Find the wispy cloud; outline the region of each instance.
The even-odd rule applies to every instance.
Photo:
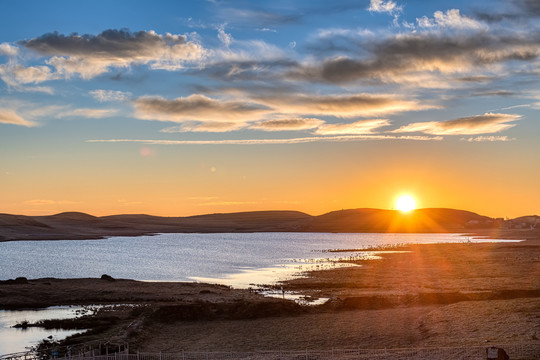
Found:
[[[521,119],[521,115],[492,113],[486,113],[486,114],[460,118],[452,120],[444,121],[416,122],[401,127],[393,132],[420,132],[435,135],[467,135],[486,134],[500,132],[515,126],[515,124],[508,124],[508,122],[516,121]]]
[[[228,140],[162,140],[122,139],[95,139],[85,141],[91,143],[141,143],[151,145],[262,145],[285,144],[314,143],[312,142],[340,142],[370,140],[399,140],[422,141],[438,141],[443,140],[443,136],[405,136],[383,135],[343,135],[341,136],[322,136],[282,139],[250,139]]]
[[[315,118],[278,118],[280,119],[265,120],[254,124],[249,127],[252,129],[267,131],[280,131],[303,130],[312,129],[321,126],[325,121]]]
[[[332,124],[325,124],[318,127],[315,132],[316,134],[325,135],[331,135],[354,134],[370,134],[374,133],[376,129],[386,126],[390,125],[389,121],[385,119],[373,119],[369,120],[356,121],[352,123]]]
[[[474,142],[502,142],[513,141],[516,139],[514,138],[510,138],[506,136],[479,136],[477,137],[463,138],[459,139],[463,141]]]
[[[38,125],[35,122],[27,120],[22,117],[16,113],[13,109],[1,108],[0,109],[0,123],[16,125],[28,127],[33,127]]]
[[[16,63],[0,64],[0,79],[6,83],[10,89],[22,92],[38,92],[51,94],[55,91],[50,87],[38,86],[27,86],[27,84],[36,84],[44,81],[56,79],[56,76],[52,73],[50,68],[46,66],[25,67]]]
[[[110,90],[96,89],[98,90],[93,90],[88,93],[99,102],[124,102],[129,100],[133,95],[129,92]]]
[[[238,130],[246,126],[246,124],[242,122],[218,122],[210,121],[202,122],[192,121],[188,121],[178,126],[169,127],[159,131],[165,133],[174,133],[197,132],[227,132],[231,131]]]
[[[113,116],[117,114],[117,109],[103,109],[81,108],[77,108],[79,109],[74,109],[60,112],[55,115],[59,118],[70,117],[75,117],[96,118],[104,118]]]

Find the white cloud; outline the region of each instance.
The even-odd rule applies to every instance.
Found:
[[[460,139],[463,141],[474,142],[495,142],[500,141],[504,142],[516,140],[514,138],[510,138],[506,136],[479,136],[477,137],[464,138]]]
[[[508,124],[508,122],[516,121],[521,119],[521,115],[510,114],[484,113],[486,114],[460,118],[446,121],[440,121],[418,122],[409,124],[401,127],[393,132],[420,132],[435,135],[473,135],[486,134],[500,132],[515,126],[515,124]]]
[[[372,119],[368,120],[364,120],[351,123],[331,124],[325,124],[320,126],[316,129],[315,133],[321,135],[331,135],[354,134],[371,134],[378,128],[390,125],[389,121],[385,119]]]
[[[44,81],[56,79],[56,75],[52,73],[50,68],[46,66],[25,67],[14,63],[8,64],[0,64],[0,77],[8,86],[11,89],[22,92],[39,92],[53,94],[53,89],[49,87],[35,86],[25,86],[25,84],[36,84]]]
[[[59,118],[70,117],[75,117],[96,118],[102,118],[114,116],[118,111],[114,109],[99,109],[83,108],[80,108],[61,112],[55,116]]]
[[[370,5],[368,9],[369,12],[387,13],[392,14],[396,12],[400,12],[402,9],[402,7],[397,5],[394,1],[390,0],[385,1],[383,0],[370,0]]]
[[[90,95],[100,102],[124,102],[130,100],[132,93],[128,92],[109,90],[97,89],[99,90],[94,90],[89,92]]]
[[[341,142],[354,141],[377,140],[398,140],[421,141],[439,141],[443,140],[443,136],[406,136],[384,135],[343,135],[339,136],[327,136],[309,137],[282,139],[251,139],[229,140],[159,140],[119,139],[100,139],[88,140],[85,142],[94,143],[141,143],[149,145],[265,145],[288,144],[310,143],[317,142]]]
[[[16,47],[8,43],[0,43],[0,56],[4,56],[13,57],[18,55],[19,54],[19,50],[18,47]]]
[[[190,121],[182,124],[182,125],[170,127],[160,130],[160,132],[167,133],[174,133],[197,132],[227,132],[231,131],[238,130],[246,126],[246,124],[241,122],[202,122]]]
[[[218,27],[218,39],[228,48],[232,42],[233,40],[232,35],[228,33],[225,32],[225,28],[226,24],[224,24]]]
[[[429,18],[425,16],[416,19],[419,27],[424,28],[442,27],[444,28],[480,30],[487,30],[488,26],[484,23],[468,17],[461,15],[459,9],[450,9],[444,13],[440,11],[436,11],[433,18]]]
[[[1,108],[0,109],[0,123],[18,125],[28,127],[32,127],[37,125],[35,122],[27,120],[22,117],[16,113],[13,109]]]

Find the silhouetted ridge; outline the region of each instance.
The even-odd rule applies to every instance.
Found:
[[[462,232],[468,229],[490,229],[505,226],[514,222],[514,226],[524,226],[521,222],[526,221],[527,227],[536,226],[537,216],[520,217],[520,221],[504,221],[483,216],[469,211],[440,208],[417,209],[406,213],[395,210],[387,210],[368,208],[353,209],[334,211],[318,216],[313,216],[297,211],[263,211],[209,214],[185,217],[164,217],[141,214],[129,214],[98,217],[78,212],[66,212],[49,216],[37,216],[33,217],[18,215],[0,214],[0,241],[13,240],[78,239],[89,239],[116,236],[134,236],[161,233],[213,233],[236,232],[388,232],[392,233],[409,232]]]
[[[54,214],[56,215],[47,216],[47,218],[60,219],[70,220],[85,221],[93,221],[99,219],[98,217],[84,213],[80,212],[61,212],[63,213]]]

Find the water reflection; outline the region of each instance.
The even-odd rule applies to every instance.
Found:
[[[0,354],[5,354],[24,351],[35,345],[44,339],[50,336],[56,340],[62,339],[76,333],[81,332],[81,330],[49,330],[37,327],[19,328],[13,328],[13,326],[24,321],[31,323],[49,319],[66,319],[73,318],[87,314],[91,314],[92,310],[79,306],[57,306],[44,309],[6,310],[0,310]]]

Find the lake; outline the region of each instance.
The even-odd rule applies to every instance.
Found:
[[[32,323],[48,319],[64,319],[77,317],[84,308],[80,306],[57,306],[45,309],[33,310],[0,310],[0,355],[5,354],[25,351],[30,347],[36,345],[41,340],[50,336],[55,340],[62,339],[70,335],[79,332],[83,332],[80,330],[48,330],[36,327],[29,327],[25,329],[11,327],[24,321]]]
[[[115,237],[99,240],[73,240],[0,242],[0,280],[24,276],[29,279],[46,277],[67,278],[96,277],[106,274],[116,277],[150,281],[200,281],[226,284],[238,287],[247,287],[253,283],[257,284],[273,282],[314,267],[335,266],[332,262],[324,261],[352,255],[356,253],[334,253],[324,252],[330,249],[355,249],[373,246],[409,243],[451,243],[468,241],[467,237],[456,234],[305,233],[221,233],[217,234],[162,234],[154,236],[126,237]],[[495,241],[482,239],[470,239],[470,241]]]

